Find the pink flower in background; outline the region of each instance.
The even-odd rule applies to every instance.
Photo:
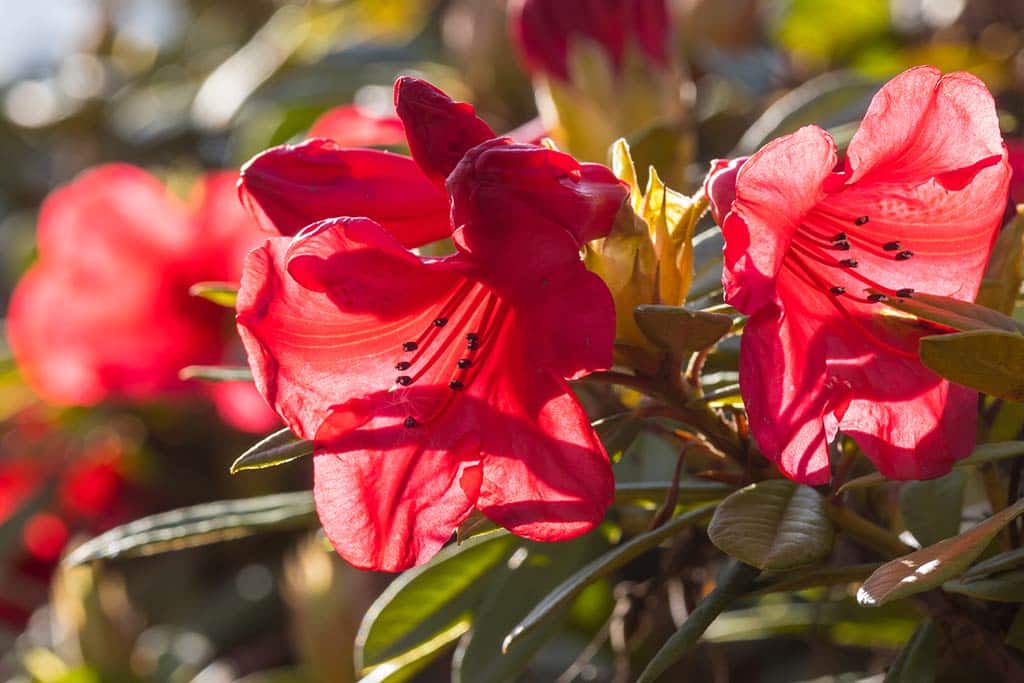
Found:
[[[725,239],[723,283],[727,302],[750,316],[742,337],[739,380],[753,433],[763,451],[788,476],[803,483],[822,484],[829,480],[828,444],[840,430],[853,438],[885,477],[900,479],[932,478],[948,473],[953,462],[968,455],[974,445],[977,393],[942,379],[921,364],[917,351],[918,339],[929,332],[883,312],[882,300],[913,296],[915,291],[974,300],[1003,213],[1010,173],[992,96],[981,81],[966,73],[943,75],[932,67],[918,67],[895,77],[875,96],[838,172],[836,145],[827,132],[811,125],[767,145],[742,165],[732,186],[713,175],[707,186],[719,214]]]
[[[189,295],[189,286],[200,281],[238,281],[244,254],[261,240],[259,229],[236,200],[234,173],[208,174],[199,182],[188,205],[174,198],[160,182],[139,168],[117,163],[92,169],[47,197],[38,220],[38,261],[25,273],[12,295],[7,326],[12,352],[28,383],[46,400],[61,405],[90,405],[113,399],[145,401],[206,390],[227,420],[245,430],[262,431],[274,426],[274,415],[247,383],[213,385],[201,390],[178,379],[178,372],[187,365],[231,362],[233,341],[228,310]]]

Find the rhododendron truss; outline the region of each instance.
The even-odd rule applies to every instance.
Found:
[[[936,331],[891,313],[883,302],[924,292],[971,301],[976,294],[1005,205],[1010,172],[991,94],[977,78],[964,73],[943,74],[927,66],[899,74],[876,94],[838,169],[836,145],[825,131],[811,125],[771,143],[748,159],[735,178],[735,199],[721,223],[725,239],[723,279],[727,301],[750,316],[741,341],[740,382],[753,433],[763,451],[789,478],[816,485],[830,479],[827,444],[841,431],[853,438],[884,476],[900,479],[932,478],[948,472],[953,462],[969,454],[975,439],[977,393],[939,378],[918,361],[918,338]],[[710,180],[711,193],[724,184]]]
[[[379,196],[370,216],[338,216],[306,226],[294,239],[276,237],[248,256],[238,300],[238,321],[258,387],[298,436],[314,440],[315,500],[324,531],[340,554],[358,567],[396,571],[430,559],[475,508],[517,535],[544,541],[568,539],[594,528],[612,500],[613,483],[607,455],[565,380],[610,366],[615,321],[612,300],[606,286],[580,262],[580,244],[607,232],[628,191],[604,166],[581,164],[563,153],[495,137],[467,104],[457,103],[424,81],[406,78],[396,83],[396,101],[419,172],[452,204],[448,228],[457,252],[444,258],[421,258],[406,249],[438,234],[413,220],[387,221],[388,198],[401,205],[408,188],[395,184]],[[322,172],[340,186],[361,181],[315,165],[301,147],[268,151],[247,168],[282,166],[317,183]],[[251,205],[266,206],[267,200],[250,178],[242,183]]]
[[[190,206],[174,198],[158,180],[137,167],[118,164],[94,168],[49,196],[41,210],[37,237],[39,258],[19,282],[11,299],[7,328],[13,353],[28,382],[45,400],[64,405],[92,405],[111,398],[144,401],[183,395],[195,388],[179,379],[178,372],[187,365],[229,362],[232,344],[238,345],[223,308],[189,295],[189,286],[200,281],[238,281],[245,252],[260,241],[261,233],[235,199],[235,173],[212,173],[200,180]],[[274,414],[247,382],[225,382],[206,386],[224,419],[239,428],[265,432],[276,422]]]

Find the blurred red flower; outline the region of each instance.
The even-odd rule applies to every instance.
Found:
[[[396,84],[396,101],[415,161],[402,162],[439,191],[452,216],[424,231],[433,216],[391,222],[383,211],[406,200],[407,189],[398,183],[380,187],[374,202],[352,206],[369,208],[370,217],[337,217],[307,226],[294,239],[274,238],[248,256],[239,296],[237,320],[259,388],[298,436],[315,440],[315,496],[322,525],[337,551],[357,567],[396,571],[430,559],[474,508],[519,535],[540,540],[562,540],[588,531],[601,519],[614,491],[607,455],[565,380],[610,365],[615,314],[609,290],[580,262],[580,243],[606,233],[628,192],[608,169],[539,147],[496,138],[467,104],[457,103],[426,82],[403,77]],[[263,177],[303,177],[312,186],[360,186],[365,180],[356,164],[348,178],[334,164],[320,165],[308,146],[271,150],[249,164],[242,185],[256,211],[279,199],[282,186],[252,184],[253,168]],[[446,258],[422,258],[405,249],[451,232],[458,252]],[[294,231],[296,213],[285,211],[282,234]],[[321,144],[320,152],[340,155]]]
[[[545,73],[565,81],[569,80],[569,54],[572,41],[587,40],[599,46],[609,58],[614,68],[620,70],[623,65],[628,44],[633,41],[651,63],[663,67],[669,64],[669,45],[672,23],[665,0],[585,0],[581,2],[566,2],[562,0],[510,0],[509,7],[511,32],[530,71]]]
[[[235,197],[236,174],[226,172],[207,175],[200,181],[189,205],[174,199],[160,182],[139,168],[117,163],[92,169],[48,197],[40,212],[38,235],[39,259],[20,280],[12,296],[7,324],[12,351],[28,383],[44,398],[56,404],[90,405],[109,399],[149,400],[196,390],[177,378],[180,369],[190,364],[215,364],[228,360],[232,341],[227,310],[189,295],[189,286],[200,281],[238,281],[244,255],[262,236]],[[245,383],[207,387],[225,419],[241,428],[260,432],[274,426],[274,414]],[[247,392],[252,399],[234,400]]]
[[[1002,215],[1010,173],[991,94],[980,80],[966,73],[943,75],[932,67],[916,67],[894,78],[875,96],[838,172],[835,142],[825,131],[811,125],[767,145],[744,164],[736,177],[735,200],[723,220],[726,300],[750,317],[744,331],[740,362],[740,384],[753,433],[762,449],[790,478],[813,485],[829,480],[828,444],[840,429],[852,437],[886,477],[898,479],[932,478],[947,473],[953,462],[969,454],[975,441],[976,392],[941,379],[918,361],[917,342],[927,331],[885,312],[880,301],[913,296],[914,290],[973,301]]]
[[[310,128],[307,138],[329,138],[344,147],[353,147],[387,145],[400,145],[405,143],[405,135],[401,120],[394,116],[380,116],[356,105],[349,104],[332,108],[319,117]]]
[[[46,583],[73,532],[98,533],[125,521],[135,514],[137,501],[122,471],[126,452],[122,439],[113,432],[84,445],[72,441],[53,424],[33,411],[25,411],[8,421],[4,439],[7,452],[32,453],[28,456],[0,455],[0,525],[15,533],[7,538],[14,544],[6,546],[0,569],[6,580],[0,584],[0,622],[22,627],[32,611],[47,599]]]

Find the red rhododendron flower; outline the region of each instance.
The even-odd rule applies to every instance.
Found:
[[[138,168],[126,165],[110,165],[93,169],[49,196],[41,210],[38,231],[39,260],[24,276],[12,295],[7,328],[13,353],[28,382],[46,399],[58,404],[89,405],[111,398],[146,400],[181,392],[188,387],[178,378],[179,369],[192,364],[215,364],[226,360],[230,342],[225,309],[188,295],[190,285],[203,280],[238,281],[245,252],[261,240],[260,232],[236,199],[233,173],[210,174],[201,181],[191,208],[172,197],[158,180]],[[272,428],[274,415],[250,387],[213,386],[209,389],[233,425],[256,431]],[[241,391],[256,399],[247,401],[244,411],[228,399]]]
[[[405,78],[396,83],[396,100],[418,168],[433,182],[445,181],[457,253],[445,258],[420,258],[404,247],[424,240],[424,230],[410,220],[389,223],[381,216],[332,218],[308,226],[293,239],[274,238],[248,256],[238,303],[238,322],[258,386],[296,434],[315,441],[315,497],[323,528],[339,553],[358,567],[396,571],[431,558],[475,507],[518,535],[540,540],[560,540],[586,532],[602,519],[614,486],[607,456],[565,380],[610,365],[615,314],[609,290],[579,260],[580,243],[607,232],[628,191],[607,169],[547,149],[494,138],[466,104],[456,103],[424,81]],[[308,150],[289,148],[249,166],[283,164],[317,182],[317,168],[300,168]],[[396,184],[382,190],[375,211],[402,201],[406,188]],[[255,206],[266,206],[256,187],[247,187]],[[346,180],[334,174],[336,188]]]
[[[563,80],[569,80],[569,52],[572,41],[584,39],[594,42],[603,49],[616,69],[622,69],[628,42],[635,42],[644,56],[656,65],[665,66],[669,63],[669,42],[672,23],[665,0],[585,0],[581,2],[566,2],[562,0],[512,0],[508,6],[512,33],[531,71],[547,73]]]
[[[400,119],[395,116],[379,116],[359,106],[350,104],[332,108],[319,117],[311,127],[308,133],[309,138],[328,138],[342,146],[349,147],[388,145],[399,145],[405,142],[404,129]]]
[[[916,291],[974,300],[1005,203],[1009,172],[992,97],[982,82],[965,72],[943,75],[932,67],[919,67],[895,77],[875,96],[838,172],[836,145],[824,130],[811,126],[774,141],[752,156],[738,172],[731,211],[723,219],[726,300],[751,317],[744,331],[740,363],[740,382],[752,430],[765,454],[791,479],[817,485],[829,480],[827,444],[841,430],[852,437],[885,476],[900,479],[937,477],[949,471],[952,462],[969,454],[975,439],[976,393],[939,378],[918,361],[917,342],[927,331],[884,312],[885,297],[910,297]]]

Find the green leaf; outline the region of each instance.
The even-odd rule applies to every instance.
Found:
[[[553,544],[527,543],[517,550],[477,613],[471,630],[462,638],[454,658],[453,683],[500,682],[513,680],[526,666],[533,655],[561,626],[562,620],[553,618],[502,653],[501,647],[504,638],[535,604],[575,571],[607,548],[599,533],[593,533],[566,543]]]
[[[204,299],[227,308],[235,308],[237,298],[238,288],[237,284],[222,282],[200,282],[193,285],[189,288],[189,295]]]
[[[653,683],[676,662],[688,653],[715,619],[739,597],[748,591],[760,573],[758,569],[735,560],[723,573],[715,589],[702,600],[687,617],[681,626],[658,651],[638,678],[637,683]]]
[[[410,649],[372,667],[359,679],[359,683],[402,683],[410,679],[456,643],[470,629],[471,619],[467,616],[458,620],[448,627]]]
[[[250,368],[246,366],[212,366],[192,365],[179,370],[179,378],[183,380],[195,379],[214,382],[221,382],[254,381]]]
[[[233,462],[229,470],[232,475],[242,471],[264,469],[280,465],[313,454],[313,443],[299,438],[288,428],[284,428],[269,435],[248,449]]]
[[[853,73],[844,71],[827,73],[809,80],[778,99],[756,120],[744,134],[730,157],[749,155],[764,146],[768,141],[793,132],[805,125],[813,124],[828,128],[848,122],[860,121],[879,85]]]
[[[658,305],[642,305],[635,308],[634,317],[641,330],[650,341],[666,349],[684,351],[700,351],[713,345],[729,332],[732,326],[732,318],[721,314],[687,310],[683,307]]]
[[[1018,214],[1012,222],[1001,230],[991,251],[991,256],[975,302],[1006,314],[1012,314],[1024,277],[1024,218]]]
[[[316,521],[314,502],[310,492],[304,491],[200,504],[146,517],[112,529],[84,543],[68,555],[64,562],[68,567],[99,559],[126,558],[149,555],[241,538],[268,531],[315,527]]]
[[[932,589],[962,574],[1003,528],[1024,511],[1024,499],[999,512],[975,527],[957,536],[942,541],[886,563],[871,575],[858,591],[857,598],[862,605],[876,606]]]
[[[970,581],[956,580],[944,582],[942,589],[947,592],[961,594],[981,600],[1003,602],[1024,602],[1024,570],[1020,569],[988,577],[983,579]]]
[[[1024,329],[1014,319],[998,311],[970,302],[962,301],[954,298],[924,293],[914,293],[911,297],[886,299],[886,306],[913,315],[919,318],[962,331],[1000,331],[1021,333]]]
[[[555,615],[594,581],[607,575],[691,525],[699,522],[712,515],[714,504],[700,507],[675,517],[656,529],[637,536],[605,553],[577,571],[547,595],[516,625],[504,640],[503,650],[507,650],[523,637]]]
[[[969,456],[955,463],[953,467],[957,469],[964,469],[992,462],[1018,457],[1024,454],[1024,441],[1003,441],[1005,442],[978,444]],[[894,481],[886,478],[877,471],[851,480],[839,488],[838,493],[843,493],[850,490],[866,488]]]
[[[990,575],[1008,571],[1024,566],[1024,548],[1020,548],[998,554],[974,565],[964,574],[962,581],[973,581]]]
[[[356,641],[356,666],[365,674],[373,668],[427,643],[465,622],[467,630],[472,614],[490,587],[487,575],[509,556],[515,543],[515,538],[502,532],[474,537],[462,544],[447,547],[426,564],[401,574],[370,607],[362,621]]]
[[[937,671],[939,635],[938,627],[930,620],[922,623],[916,630],[886,674],[883,683],[932,683],[935,679]]]
[[[720,550],[745,563],[768,571],[781,571],[812,563],[828,555],[831,549],[834,533],[824,498],[813,489],[787,480],[769,480],[748,486],[732,494],[719,505],[708,528],[709,538]]]
[[[789,592],[824,586],[843,585],[863,581],[881,565],[878,563],[866,563],[834,567],[811,567],[800,570],[785,572],[778,576],[762,576],[753,588],[752,594],[761,595],[782,592]]]
[[[920,354],[923,364],[946,378],[998,398],[1015,401],[1024,401],[1024,338],[1021,334],[1001,331],[975,331],[925,337],[920,340]]]
[[[899,506],[906,526],[921,546],[929,546],[959,533],[966,477],[962,470],[955,469],[947,475],[933,480],[907,482],[900,491]]]

